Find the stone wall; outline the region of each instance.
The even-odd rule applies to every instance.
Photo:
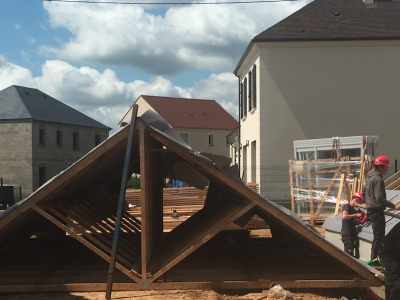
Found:
[[[16,187],[15,194],[21,185],[24,196],[29,195],[32,191],[32,123],[27,122],[25,123],[0,123],[0,178],[3,178],[3,183],[7,185],[13,185]]]
[[[74,125],[35,121],[33,125],[32,147],[33,151],[33,162],[32,166],[33,170],[33,186],[36,190],[39,186],[39,168],[45,168],[45,179],[48,180],[67,168],[95,147],[95,135],[101,135],[101,142],[108,138],[109,133],[107,129],[96,128]],[[73,133],[75,132],[79,134],[79,147],[74,150],[73,143]],[[44,129],[44,134],[45,138],[43,144],[40,143],[39,138],[40,129]],[[61,145],[57,145],[57,131],[62,131]]]

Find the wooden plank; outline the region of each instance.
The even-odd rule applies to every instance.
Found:
[[[105,231],[99,227],[96,227],[93,220],[87,215],[81,216],[82,212],[75,207],[72,209],[66,210],[62,210],[65,208],[59,207],[58,209],[69,215],[77,221],[81,226],[87,230],[88,230],[93,234],[88,234],[84,229],[80,232],[86,237],[99,246],[108,253],[111,253],[112,245],[112,240],[109,234]],[[131,268],[136,260],[132,255],[123,249],[120,249],[120,252],[118,254],[118,259],[128,267]],[[99,230],[102,233],[98,233]]]
[[[345,173],[342,173],[341,175],[341,179],[338,194],[336,204],[335,211],[334,215],[337,215],[339,212],[340,202],[342,195],[343,188],[345,179]]]
[[[391,189],[387,187],[396,181],[398,181],[400,178],[400,171],[399,171],[393,175],[387,179],[386,179],[384,183],[385,183],[385,189]]]
[[[289,178],[290,182],[289,183],[290,187],[291,201],[291,210],[294,212],[296,212],[296,204],[293,191],[294,183],[293,176],[294,176],[292,168],[293,161],[291,160],[290,159],[288,163],[289,169]]]
[[[341,162],[339,166],[336,170],[329,185],[328,184],[327,190],[326,190],[323,198],[316,211],[315,215],[318,216],[321,208],[328,196],[328,194],[330,190],[333,186],[337,176],[340,171],[342,167],[342,163]]]
[[[267,279],[258,281],[237,281],[215,282],[161,282],[151,283],[147,290],[192,290],[196,289],[207,290],[240,289],[269,289],[272,282]],[[63,292],[103,292],[106,288],[106,283],[87,283],[85,284],[41,284],[35,285],[31,284],[25,285],[0,285],[0,293],[24,293]],[[274,281],[274,284],[280,284],[284,289],[297,288],[340,288],[369,287],[373,286],[378,287],[382,285],[368,280],[297,280],[293,281]],[[114,291],[135,291],[144,290],[144,288],[134,283],[114,283],[113,288]]]
[[[357,192],[362,192],[363,186],[364,177],[365,169],[365,155],[368,139],[367,137],[363,142],[364,142],[362,153],[361,162],[360,174],[359,183],[358,187]]]
[[[75,224],[70,220],[64,216],[60,214],[57,210],[53,209],[49,211],[55,215],[55,216],[61,220],[62,220],[67,224],[74,228],[77,232],[84,236],[95,245],[96,245],[102,249],[108,253],[111,253],[111,249],[110,244],[106,244],[102,238],[103,241],[100,240],[95,238],[95,236],[100,236],[96,233],[95,235],[91,230],[92,234],[91,234],[87,232],[87,228],[81,227],[83,225],[78,226]],[[120,255],[119,254],[118,259],[126,265],[128,266],[132,266],[133,262],[130,262]],[[134,261],[134,258],[130,258],[133,260]]]
[[[86,240],[77,234],[59,221],[47,213],[31,202],[30,201],[26,201],[30,207],[41,215],[60,228],[69,234],[74,238],[80,242],[85,246],[105,260],[109,262],[110,258],[109,256]],[[137,282],[140,278],[135,274],[124,267],[118,263],[116,263],[116,267],[122,272]]]
[[[108,242],[112,243],[112,239],[110,234],[114,233],[115,228],[115,224],[114,226],[110,224],[103,218],[101,214],[95,214],[93,210],[89,206],[88,208],[88,203],[84,203],[78,206],[78,207],[85,216],[85,220],[91,220],[93,226],[99,230],[103,235]],[[134,261],[138,258],[133,255],[132,251],[133,244],[129,242],[125,239],[121,239],[119,244],[120,254],[130,260]],[[102,219],[98,223],[93,219],[96,218]]]
[[[357,189],[357,177],[355,177],[353,178],[352,189],[352,195],[354,195],[356,193]]]
[[[157,148],[154,138],[152,138],[147,130],[140,130],[140,162],[141,184],[141,255],[142,277],[146,279],[149,275],[147,274],[153,254],[156,250],[158,245],[162,238],[163,232],[163,172],[159,169],[160,157],[160,153],[149,151]]]
[[[367,268],[355,261],[340,249],[325,241],[323,237],[312,232],[303,226],[299,226],[299,221],[291,217],[271,203],[265,200],[258,194],[244,185],[240,180],[227,174],[223,171],[212,165],[201,157],[195,155],[182,146],[159,132],[148,127],[154,137],[162,143],[168,148],[172,150],[183,158],[200,172],[210,179],[215,181],[228,189],[232,190],[236,195],[240,195],[244,200],[249,202],[254,201],[259,201],[258,207],[269,217],[275,221],[285,230],[297,234],[299,238],[307,240],[314,244],[318,248],[330,254],[337,262],[343,266],[349,267],[365,278],[377,284],[382,285],[381,281],[375,278],[374,274],[370,272]]]
[[[225,228],[231,223],[237,219],[255,206],[258,202],[254,202],[244,207],[238,206],[221,219],[217,220],[217,222],[210,223],[211,225],[207,228],[205,227],[203,231],[195,237],[195,239],[189,240],[185,245],[181,247],[180,251],[174,251],[172,258],[168,256],[166,261],[160,262],[161,269],[150,278],[152,282],[158,278],[163,274],[185,258]]]
[[[315,224],[314,219],[315,215],[314,214],[314,207],[313,202],[314,204],[313,197],[313,191],[311,173],[311,160],[309,160],[307,161],[308,177],[308,187],[309,191],[310,207],[310,221],[311,225],[313,225]]]

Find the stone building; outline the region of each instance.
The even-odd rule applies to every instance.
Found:
[[[0,176],[6,184],[11,184],[17,187],[22,186],[23,197],[35,190],[48,180],[68,167],[103,141],[108,138],[110,128],[100,123],[44,93],[39,90],[14,85],[0,91]]]

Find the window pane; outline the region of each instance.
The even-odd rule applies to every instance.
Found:
[[[187,145],[188,143],[188,133],[180,133],[180,137]]]
[[[39,186],[43,185],[47,180],[47,174],[46,167],[39,167]]]
[[[45,129],[39,129],[39,144],[40,144],[44,145],[45,143]]]
[[[100,134],[96,134],[95,137],[95,146],[99,145],[101,142],[101,135]]]
[[[213,134],[209,134],[208,137],[208,145],[210,146],[214,146],[214,135]]]
[[[75,150],[79,150],[79,132],[73,132],[73,149]]]
[[[61,130],[57,130],[57,145],[60,146],[62,145],[62,132]]]

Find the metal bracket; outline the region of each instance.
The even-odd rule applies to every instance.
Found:
[[[143,279],[139,279],[139,287],[142,288],[146,288],[150,287],[150,279],[146,278],[141,278]]]

